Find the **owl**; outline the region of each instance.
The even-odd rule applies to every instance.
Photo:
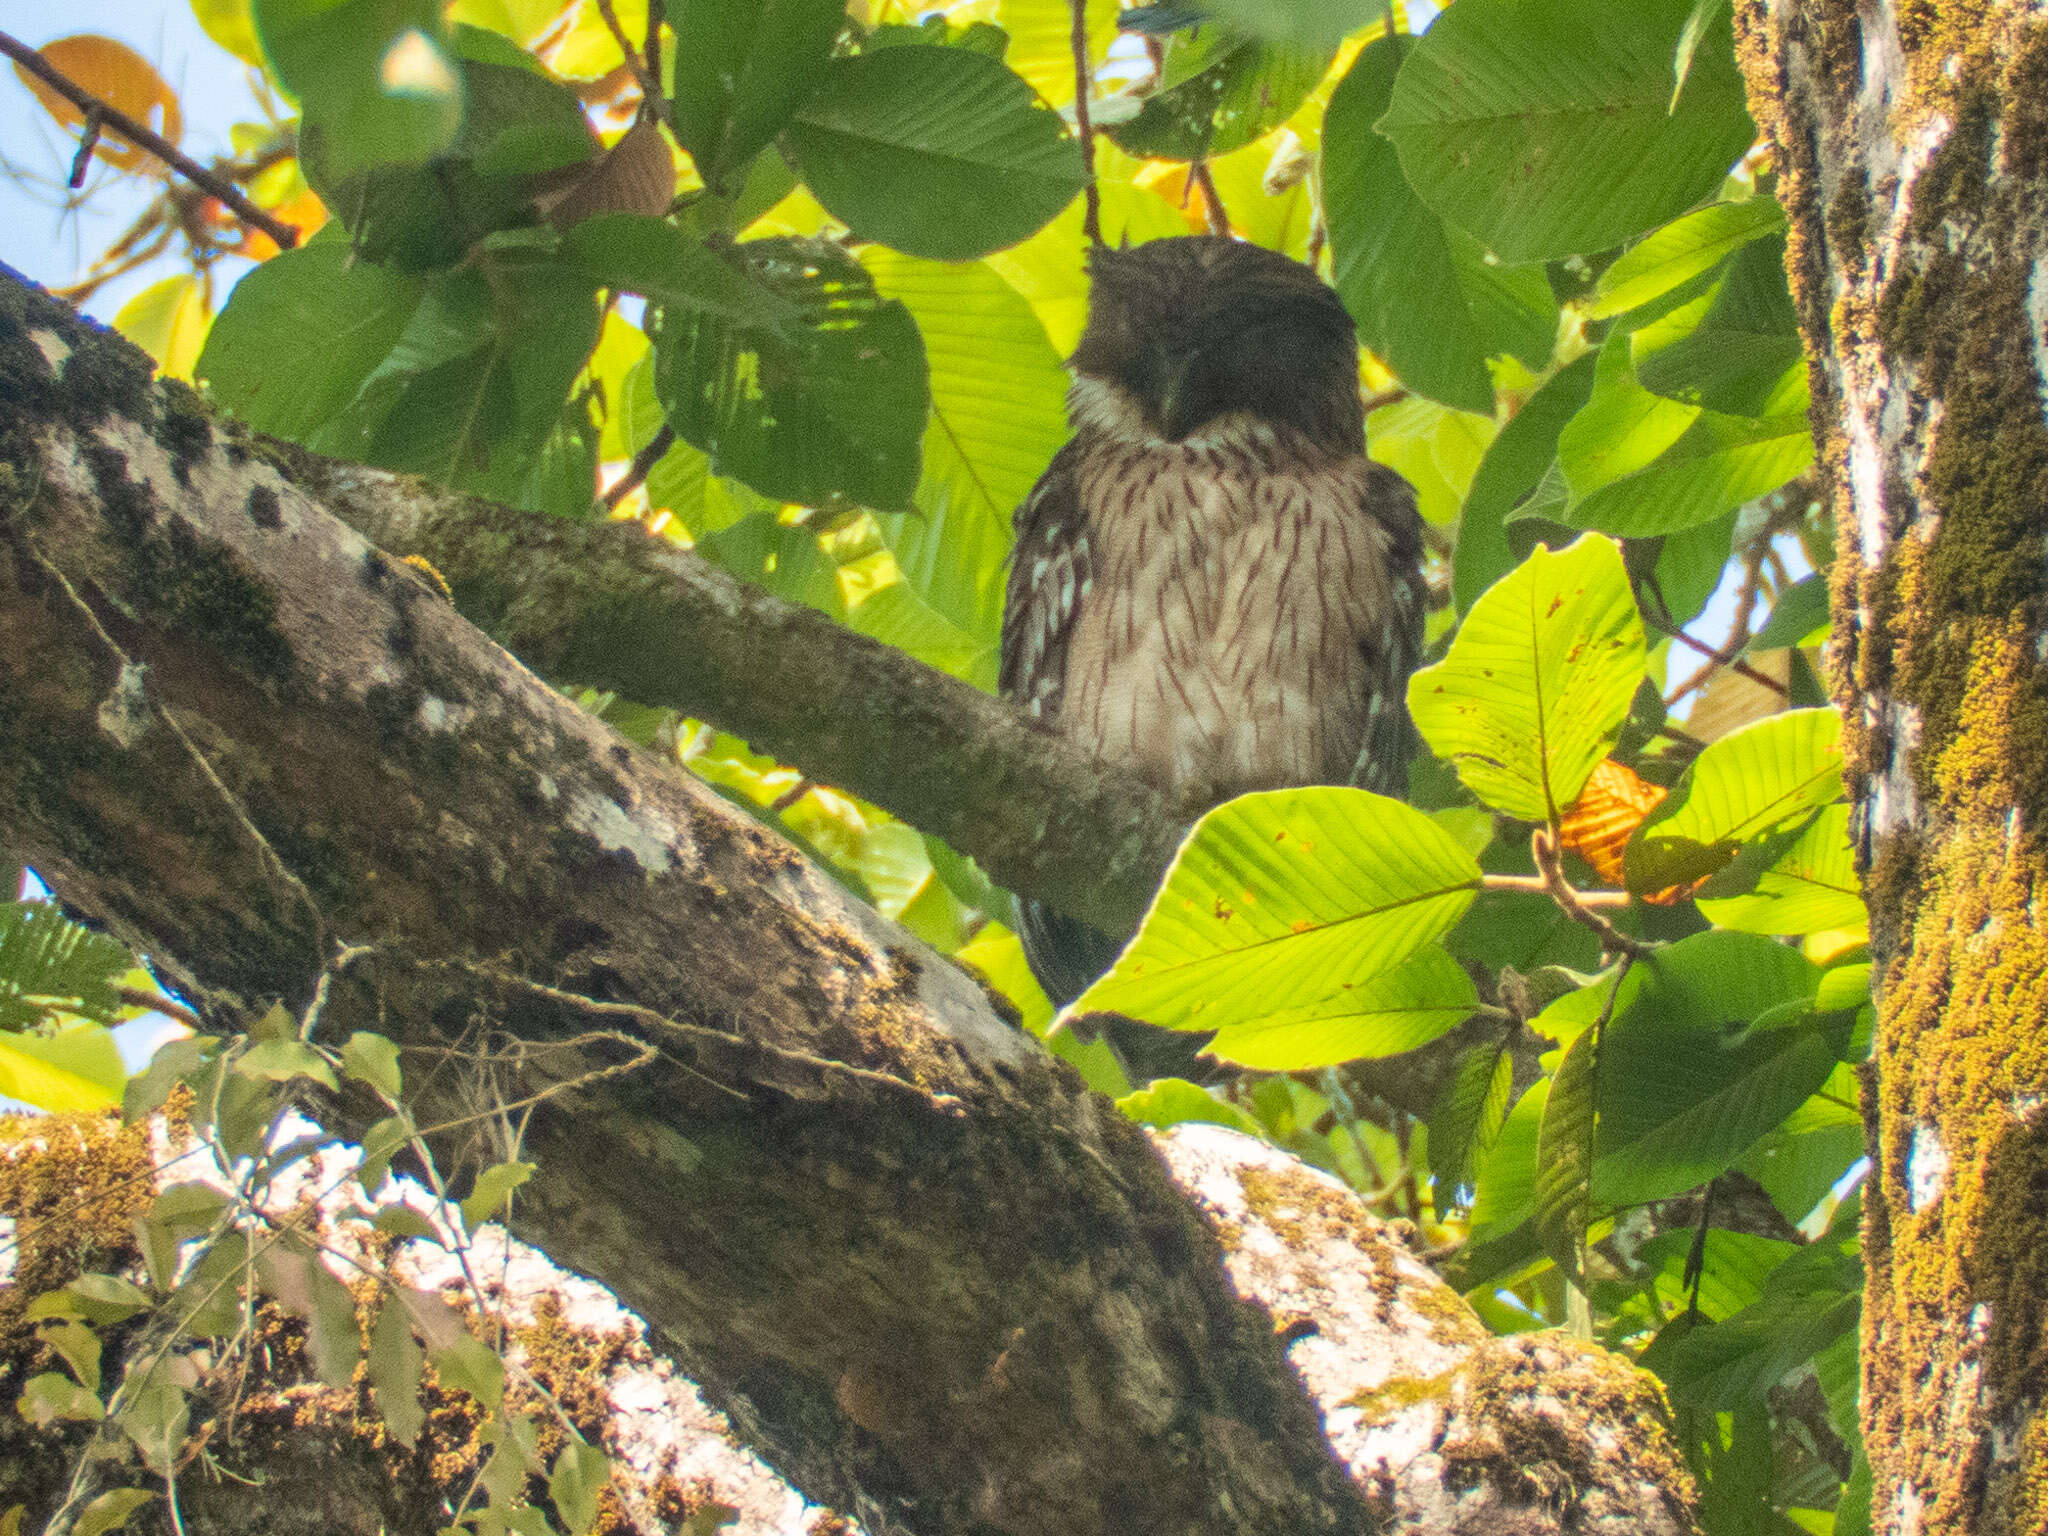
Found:
[[[1257,245],[1196,235],[1093,254],[1087,327],[1072,358],[1068,413],[1073,433],[1017,512],[1001,639],[1000,690],[1046,726],[1159,789],[1190,818],[1244,791],[1330,782],[1402,794],[1412,741],[1404,694],[1421,649],[1425,598],[1422,529],[1412,488],[1399,474],[1366,458],[1355,327],[1337,295],[1306,266]],[[1021,936],[1035,975],[1057,1003],[1071,1000],[1114,960],[1119,941],[1033,902],[1024,903]]]

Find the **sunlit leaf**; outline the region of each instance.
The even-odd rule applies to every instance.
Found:
[[[1397,1054],[1426,1044],[1467,1019],[1480,1000],[1471,977],[1440,946],[1427,946],[1391,970],[1357,985],[1354,989],[1315,1005],[1221,1028],[1204,1053],[1241,1066],[1270,1071],[1301,1070]]]
[[[1576,800],[1560,822],[1560,846],[1582,857],[1607,884],[1620,885],[1623,880],[1623,850],[1632,833],[1666,796],[1665,789],[1644,780],[1627,765],[1608,757],[1597,764]]]
[[[1660,297],[1705,272],[1747,243],[1785,228],[1785,215],[1774,198],[1762,196],[1738,203],[1717,203],[1678,219],[1644,237],[1603,272],[1587,310],[1589,318],[1604,318],[1630,311]]]
[[[1702,878],[1728,866],[1743,843],[1788,826],[1836,799],[1842,792],[1839,716],[1830,708],[1779,713],[1713,742],[1696,760],[1674,794],[1639,831],[1625,859],[1630,889],[1639,891]]]
[[[124,303],[113,319],[115,328],[150,354],[164,376],[189,380],[205,340],[210,317],[206,308],[203,285],[197,277],[188,273],[166,278],[146,288]]]
[[[1618,548],[1608,540],[1590,536],[1555,554],[1543,547],[1474,603],[1443,662],[1414,674],[1409,687],[1410,714],[1431,750],[1454,765],[1467,788],[1489,806],[1529,821],[1552,821],[1575,799],[1593,768],[1606,753],[1642,678],[1644,632]]]
[[[1073,1012],[1115,1011],[1169,1027],[1210,1030],[1348,996],[1448,930],[1469,904],[1480,877],[1476,862],[1447,832],[1405,804],[1361,790],[1327,786],[1249,794],[1212,811],[1190,832],[1142,926],[1110,972],[1073,1005]]]
[[[1703,892],[1698,902],[1703,916],[1718,927],[1754,933],[1781,935],[1857,928],[1868,920],[1848,833],[1850,809],[1845,803],[1823,806],[1745,894],[1715,900]]]
[[[127,1071],[111,1032],[100,1023],[80,1022],[54,1035],[0,1032],[0,1095],[52,1113],[97,1113],[120,1105]]]

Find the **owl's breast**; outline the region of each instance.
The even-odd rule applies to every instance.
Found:
[[[1095,447],[1080,464],[1080,496],[1094,553],[1092,580],[1071,635],[1059,728],[1185,802],[1208,804],[1251,789],[1349,780],[1367,730],[1370,681],[1363,652],[1388,612],[1389,538],[1367,511],[1367,461],[1291,456],[1270,430],[1249,428],[1234,435]]]

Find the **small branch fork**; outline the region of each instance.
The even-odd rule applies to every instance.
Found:
[[[152,155],[226,206],[237,218],[267,235],[282,249],[295,248],[299,239],[298,229],[257,206],[232,182],[194,161],[150,128],[80,87],[34,50],[5,32],[0,32],[0,51],[86,114],[86,127],[72,173],[76,186],[87,158],[103,128]]]

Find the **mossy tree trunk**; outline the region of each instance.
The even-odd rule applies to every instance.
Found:
[[[1848,757],[1870,899],[1880,1021],[1874,1073],[1866,1089],[1873,1164],[1866,1197],[1863,1416],[1874,1477],[1873,1527],[1880,1532],[2028,1532],[2048,1529],[2048,1418],[2043,1418],[2043,1315],[2048,1306],[2048,947],[2035,903],[2048,869],[2048,698],[2043,698],[2048,586],[2048,349],[2048,28],[2029,5],[1744,0],[1737,8],[1753,109],[1778,146],[1779,190],[1793,221],[1787,260],[1813,359],[1814,420],[1835,509],[1833,684],[1848,721]]]

